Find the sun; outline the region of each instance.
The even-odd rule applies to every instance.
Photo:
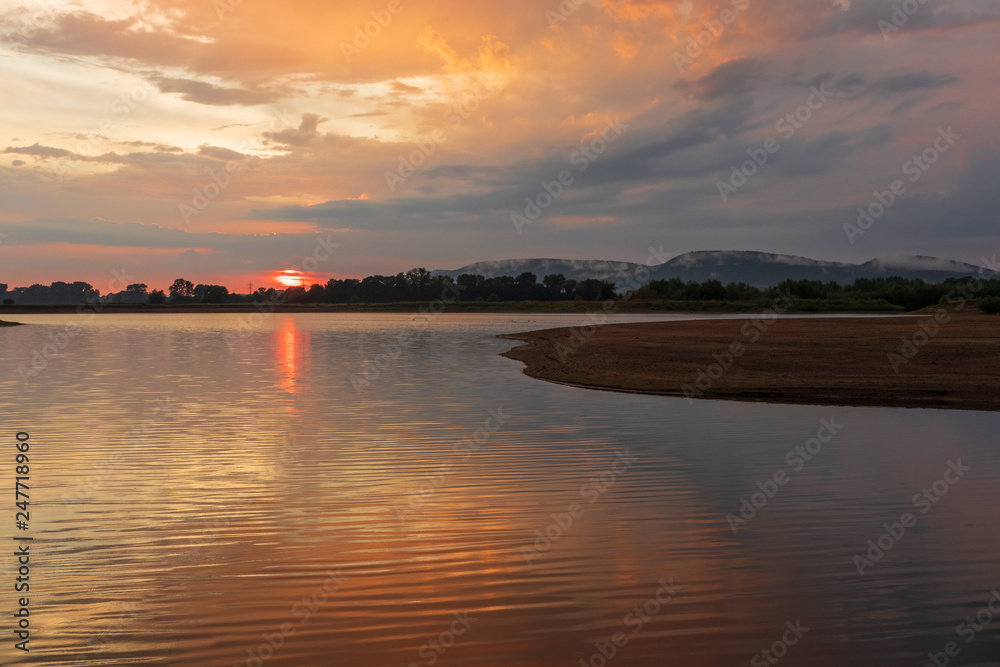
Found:
[[[305,283],[305,277],[302,272],[294,269],[287,269],[280,272],[273,278],[281,285],[287,287],[294,287],[303,286]]]

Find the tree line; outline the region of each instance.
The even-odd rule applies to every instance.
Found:
[[[769,305],[781,294],[790,295],[802,305],[814,304],[818,309],[834,305],[869,309],[887,307],[911,311],[938,304],[955,294],[966,294],[974,278],[952,278],[940,283],[928,283],[921,279],[887,278],[858,278],[851,284],[802,280],[787,280],[774,287],[760,288],[743,282],[724,284],[717,280],[686,282],[679,279],[657,280],[626,294],[617,294],[615,282],[594,279],[572,280],[559,273],[547,275],[539,282],[535,273],[525,272],[516,277],[503,276],[493,277],[465,274],[454,280],[447,276],[435,276],[422,267],[392,276],[375,275],[360,279],[331,279],[327,283],[283,289],[260,288],[250,295],[231,293],[225,286],[193,283],[182,278],[177,278],[167,290],[148,290],[146,283],[129,284],[124,291],[103,296],[87,282],[37,284],[8,291],[7,285],[0,283],[0,298],[4,303],[70,305],[85,303],[213,304],[263,302],[298,304],[327,304],[428,302],[449,294],[461,301],[547,301],[629,299],[660,302],[733,302]],[[974,294],[986,312],[1000,312],[1000,279],[983,280]]]
[[[909,279],[898,277],[880,277],[876,278],[859,278],[850,284],[804,280],[786,280],[775,286],[762,289],[742,282],[723,285],[719,280],[711,280],[700,283],[683,281],[677,278],[652,281],[635,292],[632,297],[643,300],[682,301],[757,302],[762,305],[772,303],[781,294],[789,294],[798,301],[829,305],[833,304],[875,306],[890,306],[912,311],[939,304],[950,298],[978,298],[986,312],[1000,312],[1000,279],[981,280],[979,288],[973,291],[969,286],[978,280],[974,277],[946,279],[943,283],[929,283],[921,279]]]

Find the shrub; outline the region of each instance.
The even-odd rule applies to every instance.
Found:
[[[982,312],[989,314],[995,314],[1000,313],[1000,297],[988,297],[979,300],[979,307]]]

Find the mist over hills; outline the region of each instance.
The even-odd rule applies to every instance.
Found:
[[[485,277],[517,276],[525,272],[534,273],[540,281],[545,275],[557,273],[574,280],[596,279],[635,284],[637,275],[643,278],[648,270],[651,280],[667,280],[677,277],[683,281],[702,282],[715,279],[723,283],[742,282],[761,288],[775,285],[787,279],[851,284],[858,278],[874,278],[896,276],[908,279],[922,279],[930,283],[939,283],[949,278],[959,278],[975,274],[980,270],[976,265],[928,256],[894,255],[877,258],[861,264],[826,261],[797,256],[748,251],[698,251],[683,254],[656,266],[647,266],[635,263],[603,260],[530,259],[512,259],[478,262],[458,269],[433,271],[433,275],[445,275],[455,278],[463,274],[481,275]]]
[[[543,259],[513,259],[477,262],[455,270],[442,270],[432,271],[432,275],[445,275],[455,279],[464,274],[479,275],[488,278],[507,276],[515,277],[525,272],[534,273],[539,281],[546,275],[561,274],[568,279],[575,280],[595,279],[616,281],[635,274],[644,265],[628,262],[600,260],[571,260],[547,258]],[[646,270],[652,270],[647,265]]]

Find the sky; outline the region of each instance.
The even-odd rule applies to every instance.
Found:
[[[755,250],[858,263],[894,253],[934,255],[975,263],[1000,251],[1000,125],[996,121],[1000,98],[1000,4],[992,0],[550,0],[507,0],[501,3],[448,0],[173,0],[0,0],[0,281],[13,286],[85,279],[105,294],[124,280],[164,289],[177,277],[246,292],[248,284],[271,287],[280,271],[304,270],[311,281],[396,273],[416,267],[451,269],[482,260],[541,257],[640,261],[698,250]]]

